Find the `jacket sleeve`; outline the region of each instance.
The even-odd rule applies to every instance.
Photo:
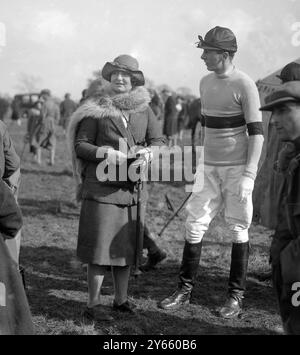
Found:
[[[59,123],[61,114],[60,111],[60,109],[58,105],[56,103],[55,106],[55,120],[57,124]]]
[[[160,126],[158,120],[155,116],[151,108],[149,106],[148,113],[148,122],[146,136],[146,140],[147,146],[161,146],[166,144],[166,139],[162,136]]]
[[[15,237],[17,233],[22,227],[22,218],[21,211],[17,204],[13,195],[5,183],[0,179],[0,231],[4,238],[4,239],[11,238]]]
[[[79,124],[75,140],[75,151],[78,158],[88,161],[91,161],[96,163],[101,161],[101,159],[96,157],[96,153],[98,148],[95,144],[97,132],[97,120],[91,117],[85,117]]]
[[[3,137],[3,147],[5,159],[5,168],[4,172],[3,179],[7,179],[13,174],[20,168],[20,159],[16,152],[12,141],[7,129],[5,129]]]

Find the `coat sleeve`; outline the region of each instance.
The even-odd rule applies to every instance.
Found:
[[[5,159],[5,168],[4,172],[3,179],[9,179],[9,177],[17,171],[20,167],[20,159],[16,152],[12,141],[7,129],[5,129],[3,137],[3,147]]]
[[[96,163],[101,161],[101,159],[96,157],[96,153],[98,148],[95,144],[97,133],[97,120],[91,117],[85,117],[79,124],[75,140],[75,151],[78,158],[88,161],[94,162]]]
[[[20,208],[19,208],[13,195],[5,183],[0,179],[0,231],[4,238],[4,239],[11,238],[15,237],[17,233],[22,227],[22,217]]]

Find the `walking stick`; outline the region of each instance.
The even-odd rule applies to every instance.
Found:
[[[137,182],[137,208],[136,229],[136,240],[135,259],[134,276],[137,277],[141,274],[142,274],[141,270],[139,269],[141,256],[143,247],[143,230],[141,221],[141,217],[142,203],[141,199],[142,183],[141,176]]]
[[[184,200],[180,206],[173,214],[161,230],[158,234],[159,237],[161,237],[161,236],[164,231],[172,221],[178,214],[180,212],[184,205],[190,197],[192,193],[191,191],[186,198]]]

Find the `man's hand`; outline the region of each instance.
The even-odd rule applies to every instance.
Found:
[[[107,150],[106,157],[107,163],[110,164],[119,165],[123,163],[127,160],[127,155],[120,151],[112,148],[108,148]]]
[[[244,202],[247,198],[252,192],[254,188],[254,180],[251,178],[247,176],[242,175],[242,176],[239,181],[237,188],[237,193],[240,202]]]

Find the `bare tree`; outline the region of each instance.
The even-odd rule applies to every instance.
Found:
[[[96,80],[99,81],[99,80],[104,82],[105,81],[102,76],[101,71],[102,70],[97,70],[92,72],[92,77],[87,80],[88,84],[88,86],[93,82]]]
[[[40,91],[40,85],[42,81],[41,77],[35,75],[23,73],[20,73],[18,77],[18,85],[15,87],[23,93],[27,93],[38,92]]]
[[[156,88],[158,92],[162,92],[163,90],[167,90],[171,92],[173,92],[173,89],[167,84],[161,84],[156,87]]]
[[[180,87],[176,90],[177,94],[178,94],[184,97],[188,97],[192,96],[192,90],[190,88],[186,87]]]
[[[147,77],[145,77],[145,87],[149,89],[155,89],[155,85],[154,81],[150,79]]]

